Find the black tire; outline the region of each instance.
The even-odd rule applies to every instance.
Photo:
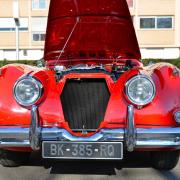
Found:
[[[0,164],[5,167],[17,167],[22,165],[28,162],[30,155],[30,153],[28,152],[17,152],[4,150],[0,150]]]
[[[176,167],[177,164],[179,160],[180,151],[170,151],[166,152],[152,152],[151,155],[151,159],[152,165],[155,169],[160,170],[170,170]]]

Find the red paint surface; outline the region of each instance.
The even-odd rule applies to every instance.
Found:
[[[55,75],[53,71],[48,70],[36,69],[32,72],[32,70],[25,66],[13,66],[9,65],[2,69],[2,74],[0,77],[0,125],[3,126],[19,125],[28,126],[30,123],[30,110],[20,106],[15,100],[13,94],[13,88],[15,81],[23,75],[28,72],[42,82],[44,86],[44,93],[39,105],[40,118],[42,126],[55,126],[67,128],[70,131],[63,114],[60,96],[67,79],[72,78],[105,78],[111,95],[106,112],[104,120],[99,128],[112,128],[125,127],[127,106],[131,103],[127,99],[124,91],[126,82],[133,76],[137,75],[139,72],[146,73],[148,72],[137,66],[133,69],[124,73],[118,80],[117,82],[114,82],[109,75],[101,73],[92,73],[86,74],[78,73],[74,74],[74,73],[66,75],[57,83],[55,79]],[[173,112],[180,108],[180,76],[176,77],[172,75],[173,70],[173,66],[164,65],[160,67],[151,67],[151,75],[156,86],[157,91],[156,96],[152,103],[139,110],[135,108],[135,119],[137,127],[172,126],[180,126],[173,120]],[[26,67],[26,70],[22,69]]]
[[[90,64],[94,63],[98,64],[102,63],[105,64],[123,59],[140,59],[141,56],[130,14],[128,8],[127,4],[125,0],[78,0],[73,0],[69,1],[65,0],[52,0],[50,6],[48,24],[46,41],[44,58],[47,62],[47,66],[54,66],[54,64],[63,64],[67,66],[74,64],[82,63],[86,63]]]

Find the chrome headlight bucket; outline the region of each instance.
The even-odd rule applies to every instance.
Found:
[[[43,90],[43,86],[42,86],[41,82],[30,76],[26,76],[22,78],[21,78],[15,83],[14,90],[14,96],[17,102],[21,105],[26,106],[30,106],[34,104],[39,100],[42,95]]]
[[[130,102],[131,102],[136,105],[141,106],[143,106],[149,104],[154,99],[156,92],[155,84],[154,83],[151,78],[147,77],[149,76],[141,75],[137,75],[130,79],[126,84],[126,94]]]

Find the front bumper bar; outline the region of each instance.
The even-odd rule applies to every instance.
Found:
[[[145,149],[160,148],[167,148],[180,149],[180,128],[161,128],[143,129],[140,128],[136,129],[136,134],[135,145],[133,149],[137,149],[141,148]],[[90,142],[101,142],[105,141],[106,142],[119,141],[126,142],[125,135],[125,130],[123,129],[112,129],[114,130],[106,129],[102,129],[101,131],[90,137],[77,137],[73,136],[67,131],[63,129],[55,128],[43,128],[41,132],[41,141],[59,141]],[[29,138],[29,133],[30,129],[29,128],[25,128],[17,127],[16,128],[10,127],[5,127],[0,129],[0,146],[1,148],[8,147],[31,147],[31,144]],[[127,149],[128,151],[128,146]]]
[[[164,128],[146,128],[148,129],[140,128],[135,128],[134,123],[134,108],[130,105],[127,112],[127,129],[102,129],[95,134],[89,137],[78,137],[71,134],[66,130],[55,127],[51,128],[41,128],[39,124],[38,113],[38,108],[34,106],[32,109],[32,120],[30,128],[14,127],[4,127],[0,128],[0,148],[15,147],[30,147],[34,150],[39,150],[41,146],[41,141],[61,141],[84,142],[125,142],[125,148],[129,151],[133,151],[136,149],[157,149],[161,148],[180,149],[180,127]]]

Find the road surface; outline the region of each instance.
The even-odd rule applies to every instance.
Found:
[[[174,170],[167,172],[162,171],[158,171],[150,167],[149,158],[149,154],[136,153],[130,155],[128,159],[123,162],[116,162],[118,163],[110,162],[85,162],[80,161],[72,162],[51,162],[43,161],[40,159],[38,154],[33,154],[30,161],[28,165],[26,165],[16,168],[5,168],[0,165],[0,180],[126,180],[124,179],[133,180],[162,180],[166,179],[173,180],[180,180],[180,162]]]

